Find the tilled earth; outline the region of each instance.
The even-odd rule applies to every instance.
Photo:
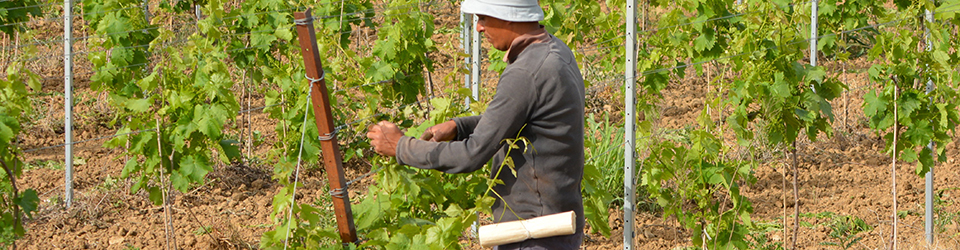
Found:
[[[261,235],[271,228],[272,199],[281,187],[271,177],[273,171],[268,159],[253,157],[246,163],[216,166],[205,184],[185,193],[172,193],[169,209],[170,221],[167,228],[165,208],[151,203],[144,192],[129,194],[131,181],[118,178],[125,161],[121,148],[103,148],[103,136],[112,135],[117,128],[109,125],[114,117],[103,100],[106,95],[89,90],[89,82],[81,80],[75,85],[77,93],[75,140],[83,142],[75,145],[74,203],[68,209],[64,203],[63,147],[43,148],[63,143],[62,95],[41,95],[36,102],[42,114],[20,135],[20,148],[32,150],[21,155],[29,164],[19,182],[20,189],[33,188],[39,192],[41,200],[39,211],[27,221],[28,234],[16,243],[20,249],[170,249],[257,249]],[[794,201],[793,190],[790,153],[770,149],[762,153],[763,164],[755,170],[756,183],[744,184],[743,192],[754,204],[753,220],[778,225],[765,234],[767,246],[780,244],[788,248],[794,233],[793,212],[798,204],[802,213],[797,242],[797,249],[838,249],[824,244],[842,240],[831,236],[828,224],[838,216],[855,216],[874,228],[850,238],[863,237],[852,249],[890,249],[893,233],[892,163],[879,136],[868,128],[861,110],[862,96],[874,86],[867,82],[862,69],[838,75],[852,90],[833,102],[837,118],[832,139],[821,135],[820,141],[801,141],[798,145],[799,203]],[[960,180],[960,145],[955,141],[947,146],[947,161],[935,167],[935,184],[938,191],[936,249],[960,249],[960,208],[955,204]],[[903,215],[897,226],[900,249],[928,249],[923,243],[923,179],[914,174],[915,164],[896,163],[897,210]],[[657,124],[664,129],[680,128],[695,123],[712,88],[705,80],[713,77],[692,77],[671,85],[665,92],[660,106],[663,117]],[[636,249],[670,249],[691,245],[690,236],[673,218],[665,218],[654,211],[639,211],[636,222]],[[244,153],[262,157],[276,138],[275,121],[258,112],[251,112],[249,117],[242,116],[231,126],[261,132],[263,143]],[[612,208],[609,223],[614,230],[610,238],[589,234],[583,249],[623,249],[622,212]],[[326,194],[326,178],[320,169],[312,168],[303,173],[303,188],[298,189],[298,202],[312,202]],[[64,88],[55,58],[31,63],[44,78],[44,92],[55,92]],[[589,101],[588,110],[616,112],[622,108],[622,97],[602,92]],[[827,62],[828,72],[867,68],[871,63],[860,60],[844,65]],[[351,162],[346,169],[348,180],[370,172],[369,166]],[[456,63],[449,57],[458,51],[442,51],[432,56],[442,63]],[[245,108],[263,106],[263,96],[249,95],[253,100]],[[459,21],[448,17],[437,24],[452,27]],[[476,241],[464,237],[469,249],[480,249]],[[440,43],[457,42],[455,37],[436,37]],[[37,24],[57,31],[57,21]],[[494,74],[484,76],[487,86],[494,86]],[[371,184],[368,177],[356,190]],[[63,50],[54,46],[43,49],[54,52]],[[451,72],[436,72],[438,80]],[[80,58],[78,68],[90,66]],[[77,79],[88,79],[89,75],[78,74]],[[830,212],[837,216],[813,216]]]

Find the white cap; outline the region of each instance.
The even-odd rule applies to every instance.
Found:
[[[489,16],[506,21],[519,22],[535,22],[542,21],[544,17],[543,11],[539,5],[537,0],[465,0],[461,5],[461,12],[469,14],[476,14]]]

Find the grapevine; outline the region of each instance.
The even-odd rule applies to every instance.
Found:
[[[954,101],[958,99],[958,76],[954,67],[958,61],[958,54],[953,48],[956,38],[944,25],[956,24],[956,10],[951,10],[949,6],[956,6],[957,1],[946,1],[934,6],[916,3],[897,3],[897,9],[883,21],[894,21],[899,23],[897,32],[885,32],[877,37],[877,44],[867,53],[872,60],[892,56],[900,59],[873,65],[869,70],[870,80],[879,83],[878,89],[869,91],[864,97],[863,111],[870,119],[869,126],[884,138],[887,143],[886,150],[905,162],[917,163],[915,174],[923,175],[931,169],[936,162],[946,161],[945,148],[960,121],[957,105]],[[936,20],[947,21],[924,22],[922,17],[924,10],[934,11]],[[924,27],[932,32],[928,43],[923,43]],[[890,129],[895,123],[900,125],[896,131]],[[893,137],[900,137],[895,146]],[[935,147],[926,147],[931,141]],[[899,31],[903,35],[896,35]],[[894,107],[898,107],[895,114]]]
[[[34,189],[18,186],[17,179],[22,175],[24,163],[19,156],[21,151],[18,144],[20,131],[29,114],[34,112],[29,97],[41,89],[40,76],[26,68],[25,62],[20,58],[26,58],[32,55],[36,50],[35,46],[24,46],[21,52],[4,59],[15,59],[0,69],[0,122],[0,176],[0,223],[0,246],[16,248],[15,240],[23,236],[26,232],[23,221],[24,217],[31,218],[37,209],[39,202],[38,194]],[[0,2],[0,36],[5,35],[22,39],[29,38],[30,34],[23,29],[19,24],[27,20],[31,15],[36,16],[40,14],[36,0],[14,1]]]

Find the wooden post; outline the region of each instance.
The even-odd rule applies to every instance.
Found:
[[[320,138],[323,162],[328,178],[340,236],[343,243],[352,243],[357,241],[356,228],[354,222],[342,164],[342,158],[340,152],[331,110],[328,93],[323,75],[322,65],[316,41],[316,36],[313,24],[313,18],[309,9],[304,12],[298,12],[294,13],[307,78],[311,80],[311,99]]]

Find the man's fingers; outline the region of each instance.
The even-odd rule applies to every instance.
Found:
[[[434,133],[429,129],[428,129],[421,135],[420,140],[423,140],[428,141],[434,138]]]
[[[366,134],[367,138],[370,139],[374,139],[374,136],[379,133],[380,133],[380,130],[378,126],[373,126],[369,128],[367,133]]]

